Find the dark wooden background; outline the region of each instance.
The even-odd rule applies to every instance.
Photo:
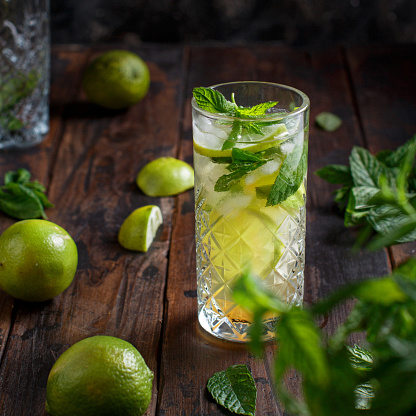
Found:
[[[274,347],[268,344],[264,359],[255,359],[245,346],[217,340],[203,333],[197,322],[193,195],[191,191],[169,198],[151,198],[141,194],[134,182],[137,173],[148,161],[161,156],[174,156],[192,163],[192,144],[190,100],[192,87],[236,80],[263,80],[291,85],[304,91],[311,99],[311,120],[309,162],[305,302],[313,302],[349,281],[386,274],[396,265],[415,253],[416,243],[407,244],[376,252],[351,254],[354,232],[346,228],[331,200],[334,187],[312,173],[328,163],[346,163],[353,144],[364,146],[373,151],[400,146],[416,132],[416,46],[335,48],[321,52],[301,51],[282,46],[252,44],[245,47],[144,45],[133,50],[148,62],[152,79],[151,88],[143,101],[125,112],[108,111],[87,103],[80,87],[81,75],[88,62],[105,49],[70,45],[54,47],[52,57],[51,119],[49,135],[41,145],[27,150],[0,151],[0,175],[23,166],[48,187],[48,195],[57,207],[46,210],[50,220],[62,226],[73,236],[79,251],[78,271],[72,285],[62,294],[47,302],[33,304],[15,300],[0,291],[0,414],[5,416],[44,415],[45,390],[48,373],[58,356],[74,343],[89,336],[105,334],[120,337],[135,345],[155,374],[153,398],[146,415],[199,416],[227,415],[210,399],[205,383],[213,373],[234,364],[248,364],[252,371],[258,388],[257,415],[272,416],[285,414],[274,398],[271,377]],[[117,232],[125,217],[134,209],[145,204],[157,204],[162,208],[164,223],[148,253],[129,252],[117,244]],[[316,129],[313,120],[320,111],[331,111],[342,117],[343,125],[337,132],[329,133]],[[329,333],[343,320],[351,306],[349,302],[330,316],[327,326]],[[1,232],[15,221],[0,214]],[[296,389],[297,379],[295,374],[288,382]]]
[[[238,43],[249,41],[280,41],[287,45],[321,48],[336,44],[360,45],[378,43],[416,43],[416,2],[412,0],[220,0],[195,1],[191,0],[93,0],[82,2],[75,0],[53,0],[51,4],[51,17],[52,39],[53,43],[80,43],[87,44],[120,41],[129,42],[136,45],[142,42],[176,43],[181,42],[222,41]]]

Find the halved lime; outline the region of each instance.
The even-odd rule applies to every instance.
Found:
[[[279,124],[263,127],[264,135],[256,134],[244,134],[241,141],[236,143],[235,147],[252,152],[259,152],[276,146],[289,138],[289,134],[284,124]],[[232,153],[232,149],[221,150],[225,140],[210,133],[199,132],[201,133],[194,134],[194,148],[196,152],[204,156],[211,157],[230,157]]]
[[[118,234],[118,241],[123,247],[130,250],[146,252],[153,241],[155,237],[157,230],[163,221],[161,211],[159,207],[154,205],[148,205],[137,209],[134,211],[126,218],[121,227]]]
[[[141,169],[136,178],[136,183],[141,190],[148,196],[169,196],[178,194],[190,189],[194,186],[194,171],[192,167],[185,162],[172,157],[161,157],[148,163]]]

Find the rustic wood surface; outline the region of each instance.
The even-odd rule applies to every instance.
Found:
[[[49,301],[37,304],[18,301],[0,291],[0,414],[5,416],[44,415],[47,376],[57,357],[75,342],[92,335],[113,335],[124,339],[136,346],[155,375],[153,398],[146,415],[199,416],[229,415],[214,403],[206,389],[206,382],[213,373],[234,364],[246,363],[251,369],[258,388],[257,415],[286,415],[274,397],[271,377],[275,346],[268,345],[263,359],[256,359],[245,346],[217,340],[203,332],[197,322],[193,195],[190,190],[176,197],[150,198],[140,192],[134,182],[137,173],[148,161],[161,156],[175,156],[192,164],[192,142],[190,100],[192,87],[236,80],[261,80],[292,85],[304,91],[311,99],[311,119],[309,157],[305,303],[313,303],[349,281],[386,274],[396,265],[415,254],[416,244],[410,243],[371,253],[351,254],[354,232],[346,229],[332,201],[333,186],[313,175],[315,170],[329,163],[346,163],[353,144],[364,146],[373,151],[400,146],[416,132],[416,45],[347,49],[339,48],[317,53],[280,46],[254,45],[243,47],[211,46],[165,46],[145,45],[134,50],[148,62],[152,79],[151,88],[144,100],[127,111],[108,111],[87,103],[81,89],[81,77],[86,64],[106,48],[94,49],[70,45],[55,47],[52,54],[51,115],[50,131],[43,143],[31,149],[0,151],[0,178],[10,169],[28,168],[35,178],[47,185],[49,197],[56,207],[47,211],[49,219],[65,228],[74,237],[79,253],[78,271],[73,283],[64,293]],[[148,253],[136,253],[123,249],[117,242],[117,232],[124,218],[134,209],[147,203],[161,206],[164,223]],[[331,111],[342,117],[344,123],[338,131],[331,134],[315,128],[313,119],[320,111]],[[326,328],[330,333],[344,319],[352,304],[348,303],[330,315]],[[15,221],[0,213],[0,232]],[[296,392],[298,381],[295,373],[288,381],[292,390]]]

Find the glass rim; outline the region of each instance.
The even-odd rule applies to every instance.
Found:
[[[295,117],[308,110],[310,106],[310,101],[308,96],[300,90],[290,86],[271,82],[255,81],[236,81],[234,82],[229,82],[217,84],[207,87],[210,88],[215,89],[222,86],[227,86],[235,84],[256,84],[260,85],[278,87],[282,89],[289,90],[297,94],[302,98],[302,102],[301,106],[287,113],[272,115],[274,113],[269,113],[264,117],[255,118],[256,121],[275,121]],[[218,119],[231,121],[229,120],[253,121],[253,118],[247,118],[231,116],[220,113],[213,113],[202,109],[198,106],[194,97],[192,97],[191,103],[193,108],[204,116]]]

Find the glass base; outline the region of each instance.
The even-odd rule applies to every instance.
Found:
[[[199,313],[198,316],[199,323],[204,330],[210,334],[218,338],[229,341],[243,343],[249,342],[250,338],[249,334],[251,323],[247,321],[237,320],[231,320],[225,316],[218,320],[218,315],[207,309],[202,308]],[[270,341],[276,339],[274,330],[278,319],[279,318],[275,317],[264,322],[264,332],[262,336],[262,341]]]
[[[48,108],[44,108],[44,112],[37,121],[34,127],[23,128],[17,131],[8,131],[0,126],[0,149],[15,148],[25,148],[33,146],[38,144],[42,142],[45,138],[49,130],[49,119]]]

